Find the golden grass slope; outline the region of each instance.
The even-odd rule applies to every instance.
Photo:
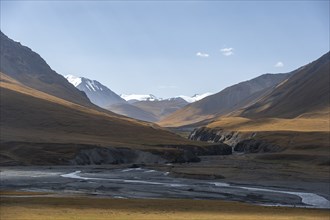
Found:
[[[289,162],[308,164],[325,165],[330,166],[330,132],[329,107],[321,113],[320,112],[313,114],[311,113],[291,119],[271,118],[250,119],[241,117],[222,117],[207,125],[207,128],[217,130],[234,131],[239,132],[242,139],[247,139],[262,140],[270,144],[274,144],[281,147],[283,151],[276,153],[255,155],[256,158],[268,161],[277,161],[282,163]]]
[[[273,207],[264,207],[233,202],[214,201],[206,200],[154,199],[114,199],[81,197],[41,197],[17,198],[1,197],[0,216],[2,220],[44,220],[48,219],[57,220],[77,219],[82,220],[89,220],[93,219],[98,220],[134,220],[167,220],[171,219],[176,220],[216,220],[220,219],[227,220],[287,220],[291,219],[310,220],[328,220],[330,214],[329,210],[322,210],[295,208]]]
[[[1,72],[1,141],[9,141],[48,142],[83,143],[125,145],[131,146],[165,144],[174,144],[187,143],[187,140],[183,139],[152,124],[120,116],[110,112],[104,111],[100,111],[82,106],[33,89],[23,85]]]
[[[320,117],[314,116],[310,113],[308,118],[302,116],[291,119],[273,118],[268,118],[252,119],[241,117],[221,117],[215,120],[206,126],[210,128],[221,128],[226,130],[241,131],[249,132],[270,131],[287,131],[310,132],[330,132],[329,107],[328,109],[328,113]]]

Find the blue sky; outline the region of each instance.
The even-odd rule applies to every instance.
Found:
[[[192,95],[196,93],[217,92],[230,85],[267,73],[289,72],[318,58],[329,50],[329,1],[156,1],[33,1],[1,1],[1,30],[9,37],[26,45],[41,55],[54,70],[63,75],[72,74],[98,80],[119,94],[139,93],[144,94],[150,93],[163,98],[181,95]]]

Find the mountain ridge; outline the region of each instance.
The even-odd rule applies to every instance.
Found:
[[[255,101],[269,91],[274,86],[286,79],[291,73],[284,73],[280,74],[264,74],[257,77],[228,87],[215,94],[208,96],[201,100],[190,104],[183,108],[177,111],[157,123],[162,126],[169,127],[185,126],[214,118],[218,116],[227,114],[246,105],[251,102]]]
[[[330,96],[329,88],[330,82],[329,78],[330,60],[330,53],[328,52],[313,62],[304,66],[303,68],[299,68],[292,76],[282,83],[277,86],[273,91],[254,104],[242,110],[240,116],[251,118],[262,117],[293,118],[305,113],[329,107]]]
[[[20,44],[19,42],[16,42],[7,37],[4,33],[0,32],[1,41],[0,42],[1,47],[0,58],[1,62],[0,71],[7,74],[16,80],[30,87],[49,94],[57,96],[69,101],[86,106],[95,107],[88,98],[85,93],[79,91],[72,85],[61,75],[52,70],[51,68],[41,56],[29,48]]]

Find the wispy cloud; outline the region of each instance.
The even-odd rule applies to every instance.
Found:
[[[273,66],[279,68],[284,66],[283,62],[280,61],[278,62]]]
[[[205,58],[209,57],[209,54],[200,52],[198,52],[197,51],[196,56]]]
[[[220,50],[224,56],[230,56],[234,54],[234,48],[224,48]]]

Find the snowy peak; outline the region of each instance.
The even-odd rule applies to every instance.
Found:
[[[127,101],[131,103],[137,102],[140,101],[157,101],[162,100],[160,99],[155,96],[151,94],[147,95],[137,94],[133,94],[125,95],[127,94],[122,94],[121,97],[122,98]]]
[[[183,99],[188,102],[191,103],[198,101],[204,98],[213,94],[214,93],[206,92],[208,93],[199,94],[195,94],[195,95],[191,97],[182,95],[180,96],[178,96],[178,97]]]
[[[109,106],[113,104],[121,103],[125,103],[125,100],[124,100],[119,96],[104,85],[97,81],[82,77],[78,77],[73,75],[66,75],[65,78],[78,89],[85,92],[91,102],[103,108],[107,108]]]
[[[85,87],[90,91],[94,91],[94,92],[98,91],[102,91],[105,90],[106,87],[97,81],[96,80],[92,80],[85,78],[81,78],[82,82],[83,82]]]
[[[82,78],[80,77],[79,77],[72,75],[66,75],[65,78],[72,84],[76,87],[82,82]]]
[[[129,94],[131,95],[122,94],[121,97],[130,103],[132,103],[140,101],[163,101],[167,100],[169,101],[173,101],[177,99],[182,99],[189,103],[196,102],[194,101],[198,101],[208,96],[214,94],[212,93],[206,92],[208,93],[200,94],[196,94],[193,96],[185,96],[183,95],[166,99],[161,98],[157,98],[157,97],[151,94],[147,95],[137,94]]]
[[[103,85],[99,82],[95,80],[91,80],[87,78],[74,76],[75,75],[66,75],[65,78],[72,84],[76,87],[86,87],[89,91],[93,92],[106,90],[107,88],[107,87]]]

